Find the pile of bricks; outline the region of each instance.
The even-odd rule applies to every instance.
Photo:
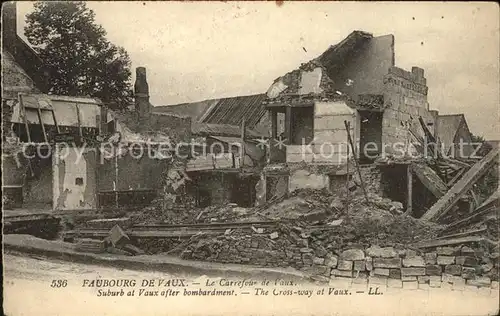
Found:
[[[498,288],[498,257],[492,260],[479,249],[473,249],[467,246],[457,247],[440,247],[431,251],[424,252],[408,249],[382,248],[376,245],[365,248],[360,245],[339,251],[331,247],[324,247],[321,242],[309,243],[307,233],[300,234],[292,230],[286,236],[283,231],[273,233],[274,239],[269,238],[270,233],[231,235],[220,236],[215,239],[201,239],[196,246],[188,248],[183,254],[183,258],[229,263],[239,263],[273,267],[281,266],[286,267],[291,266],[301,270],[319,282],[343,281],[352,284],[381,286],[390,288],[413,289],[448,288],[460,291],[468,287]]]

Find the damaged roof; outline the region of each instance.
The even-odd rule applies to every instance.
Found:
[[[155,106],[153,112],[173,113],[190,116],[195,121],[199,123],[216,124],[221,124],[239,126],[245,118],[247,127],[251,128],[255,127],[260,120],[264,115],[266,110],[263,102],[266,97],[266,94],[258,94],[254,95],[242,96],[207,100],[197,102],[163,106]]]
[[[241,128],[238,126],[226,124],[195,123],[193,122],[191,126],[191,130],[193,134],[205,136],[218,136],[237,137],[241,137]],[[246,128],[246,136],[253,138],[268,137],[265,133],[261,133],[255,130],[250,129]]]
[[[454,143],[455,136],[457,132],[461,125],[461,124],[465,123],[466,124],[465,120],[465,116],[462,114],[453,114],[449,115],[439,115],[437,118],[437,128],[436,135],[439,140],[443,146],[445,146],[447,152],[451,147]]]

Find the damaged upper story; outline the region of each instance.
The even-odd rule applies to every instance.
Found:
[[[338,44],[332,46],[319,56],[296,69],[276,79],[267,92],[266,106],[271,120],[271,139],[284,139],[286,146],[281,149],[271,145],[271,162],[294,162],[301,161],[323,163],[341,164],[344,152],[330,153],[337,161],[319,155],[319,147],[326,142],[347,143],[347,135],[344,121],[349,121],[351,134],[358,148],[363,148],[366,143],[376,143],[375,155],[380,154],[383,144],[390,144],[411,139],[411,130],[421,134],[418,117],[422,117],[428,128],[433,134],[437,115],[437,111],[430,111],[427,96],[428,89],[423,69],[414,66],[410,72],[395,66],[394,52],[395,40],[393,35],[375,36],[361,31],[354,31]]]

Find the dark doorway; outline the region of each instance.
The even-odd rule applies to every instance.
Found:
[[[290,145],[296,145],[309,144],[313,140],[314,136],[313,126],[314,118],[314,107],[311,106],[307,107],[296,107],[291,109],[292,116],[291,119],[291,136]]]
[[[232,187],[231,198],[231,202],[236,204],[241,207],[252,207],[255,201],[256,191],[255,187],[259,178],[251,176],[252,177],[243,177],[237,178]]]
[[[382,122],[383,112],[359,111],[360,119],[360,153],[359,155],[361,163],[371,163],[379,156],[382,151]]]
[[[403,204],[404,209],[406,209],[407,205],[408,188],[407,187],[407,170],[408,166],[403,164],[397,165],[390,165],[381,167],[381,181],[382,185],[383,197],[391,199],[393,201],[397,201]]]

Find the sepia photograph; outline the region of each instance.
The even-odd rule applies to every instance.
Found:
[[[499,220],[500,82],[500,10],[496,2],[199,1],[12,1],[2,3],[2,260],[3,264],[3,315],[285,315],[499,315],[500,254]]]

